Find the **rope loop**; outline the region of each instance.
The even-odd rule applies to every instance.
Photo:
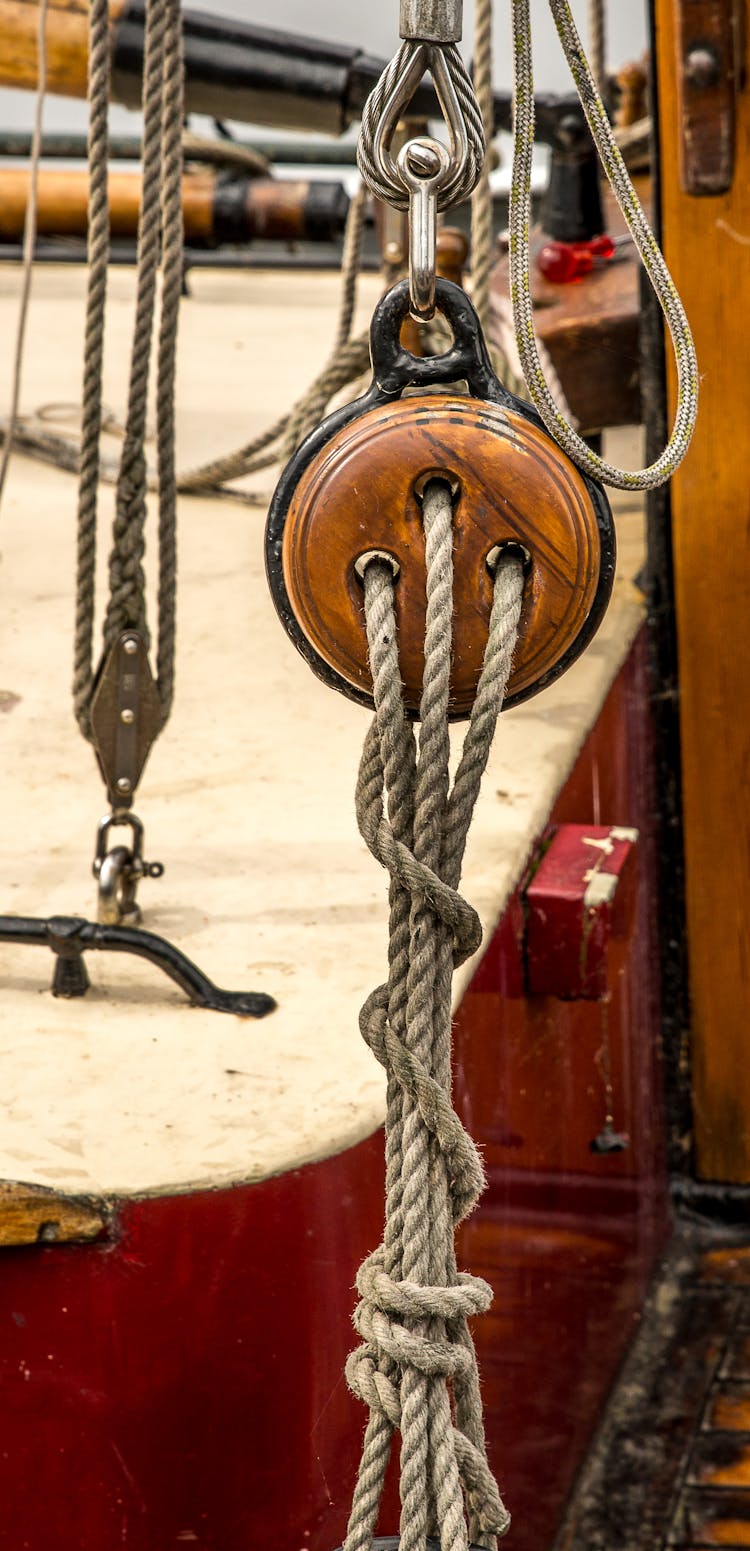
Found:
[[[699,380],[694,344],[681,300],[628,174],[578,34],[568,0],[549,0],[550,8],[601,162],[663,311],[673,341],[678,375],[678,397],[674,424],[667,447],[651,466],[639,471],[623,470],[594,454],[566,418],[553,397],[542,366],[534,330],[530,275],[531,170],[534,139],[534,112],[532,38],[529,0],[513,0],[515,82],[514,156],[509,218],[511,297],[518,351],[530,397],[551,435],[576,464],[589,475],[614,488],[639,490],[655,488],[673,475],[688,450],[697,415]]]
[[[364,573],[365,610],[376,711],[362,754],[355,801],[361,835],[390,876],[389,978],[368,997],[360,1016],[361,1033],[387,1072],[386,1171],[386,1223],[383,1243],[360,1267],[355,1325],[363,1342],[346,1363],[347,1383],[370,1411],[344,1551],[370,1551],[394,1431],[401,1432],[401,1551],[422,1551],[429,1533],[451,1551],[466,1551],[470,1542],[492,1549],[510,1523],[487,1461],[476,1360],[467,1320],[488,1308],[492,1294],[487,1282],[456,1270],[453,1226],[473,1208],[484,1182],[481,1161],[451,1102],[451,988],[454,965],[478,946],[481,934],[475,913],[458,892],[467,836],[509,674],[521,609],[524,575],[519,561],[507,555],[498,564],[487,647],[475,703],[452,786],[448,722],[453,602],[453,514],[450,487],[438,478],[429,483],[422,498],[428,583],[425,664],[418,744],[404,710],[399,667],[394,578],[390,566],[374,558]]]

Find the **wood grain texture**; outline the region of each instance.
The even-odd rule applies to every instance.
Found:
[[[295,241],[306,237],[305,208],[310,189],[309,182],[265,178],[237,180],[236,191],[241,201],[238,209],[233,186],[209,172],[190,171],[183,179],[182,198],[185,235],[191,243],[211,245],[221,240],[250,241],[256,238],[279,241]],[[87,169],[41,169],[38,177],[37,229],[40,236],[84,236],[87,230],[89,179]],[[136,239],[142,187],[140,173],[109,170],[110,230],[113,238]],[[27,166],[0,168],[0,241],[18,241],[23,235],[30,179]],[[225,206],[232,220],[227,232],[222,228]]]
[[[88,39],[88,6],[85,0],[49,0],[46,31],[47,49],[47,87],[50,93],[82,98],[87,96]],[[29,89],[36,88],[38,75],[37,48],[38,7],[34,0],[0,0],[0,85]],[[111,24],[115,23],[124,8],[125,0],[112,0],[110,7]]]
[[[87,171],[74,169],[64,171],[43,169],[39,173],[37,227],[39,235],[58,236],[83,236],[87,232],[89,179]],[[142,183],[138,173],[109,171],[110,227],[112,237],[133,238],[137,235]],[[215,179],[207,174],[191,174],[183,179],[183,207],[186,235],[195,241],[212,241]],[[0,240],[17,241],[23,234],[29,187],[29,172],[25,166],[0,169]]]
[[[361,583],[355,573],[355,560],[371,549],[392,553],[400,568],[396,589],[401,665],[408,708],[418,709],[424,665],[426,578],[422,513],[415,489],[430,471],[445,472],[460,488],[455,507],[454,658],[450,706],[455,713],[468,710],[473,702],[487,639],[493,587],[487,557],[497,544],[519,542],[532,555],[509,694],[520,692],[543,677],[563,657],[584,626],[596,597],[600,565],[600,541],[594,507],[579,473],[549,439],[519,416],[471,398],[418,395],[361,416],[331,439],[301,477],[290,506],[284,534],[284,578],[295,615],[320,656],[357,688],[371,689]]]
[[[676,40],[673,0],[656,0],[664,250],[694,330],[702,385],[698,426],[690,454],[673,481],[674,570],[679,652],[688,933],[692,1008],[692,1048],[696,1159],[699,1176],[711,1180],[750,1182],[750,1064],[747,1053],[750,1000],[750,806],[746,797],[750,764],[750,635],[747,626],[750,574],[748,487],[748,430],[750,414],[750,176],[750,98],[746,92],[739,98],[735,174],[731,191],[719,197],[692,199],[681,191],[679,162],[680,114],[674,67]]]
[[[107,1209],[101,1202],[61,1195],[51,1189],[14,1183],[0,1183],[0,1248],[13,1248],[38,1244],[58,1244],[95,1241],[100,1238],[106,1227],[108,1219]]]

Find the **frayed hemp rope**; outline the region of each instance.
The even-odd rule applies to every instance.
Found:
[[[365,606],[376,715],[365,741],[355,800],[360,830],[373,855],[390,873],[389,978],[366,1001],[359,1019],[362,1035],[387,1072],[386,1223],[383,1244],[359,1269],[356,1326],[364,1342],[346,1363],[349,1385],[371,1410],[344,1551],[370,1551],[394,1430],[401,1433],[402,1510],[400,1551],[424,1551],[427,1534],[438,1533],[443,1551],[465,1551],[470,1542],[491,1549],[510,1524],[487,1461],[476,1360],[466,1320],[490,1305],[489,1285],[456,1269],[453,1227],[471,1210],[483,1186],[482,1164],[451,1103],[451,987],[454,968],[477,949],[482,939],[478,917],[458,892],[467,835],[510,671],[524,589],[521,563],[510,556],[499,561],[484,666],[453,786],[450,790],[448,716],[453,604],[453,527],[450,489],[438,480],[425,490],[423,509],[427,562],[427,621],[419,751],[403,709],[393,579],[389,566],[374,560],[365,573]]]

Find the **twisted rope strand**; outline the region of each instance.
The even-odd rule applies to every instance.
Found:
[[[480,176],[473,197],[471,211],[471,250],[472,300],[478,315],[483,332],[488,335],[490,323],[490,281],[493,253],[492,237],[493,203],[490,185],[491,159],[491,146],[494,130],[494,107],[492,85],[492,31],[493,9],[492,0],[476,0],[475,15],[473,76],[476,96],[482,117],[487,148]]]
[[[47,84],[47,39],[46,32],[48,0],[40,0],[37,22],[37,89],[31,147],[29,187],[23,234],[23,277],[16,338],[13,357],[11,403],[0,461],[0,502],[3,496],[18,420],[24,350],[30,298],[37,229],[38,175],[42,149],[43,115]]]
[[[138,236],[136,303],[126,423],[116,495],[116,510],[109,564],[110,589],[104,624],[104,652],[109,651],[125,628],[139,631],[148,641],[143,558],[145,550],[146,468],[144,449],[149,376],[161,234],[160,186],[161,182],[162,98],[165,58],[166,0],[151,0],[147,7],[143,88],[143,174]]]
[[[157,458],[159,489],[159,555],[157,677],[163,727],[169,717],[174,691],[177,556],[176,549],[176,471],[175,384],[179,309],[183,284],[184,242],[182,195],[184,92],[183,40],[180,0],[166,0],[166,30],[162,103],[161,190],[162,284],[157,373]]]
[[[90,705],[93,688],[93,646],[98,489],[100,474],[100,448],[104,327],[110,242],[108,189],[110,65],[109,0],[90,0],[88,32],[89,47],[88,78],[89,123],[88,138],[89,176],[88,223],[88,278],[85,327],[80,460],[77,523],[76,607],[74,637],[73,701],[75,718],[84,737],[91,740]]]
[[[351,202],[347,217],[342,262],[342,292],[334,345],[328,361],[291,410],[242,447],[180,476],[177,488],[184,493],[197,493],[212,490],[218,485],[287,460],[307,434],[317,423],[333,395],[354,380],[366,369],[369,362],[369,331],[351,340],[351,330],[356,307],[367,192],[361,185]]]
[[[179,305],[183,282],[182,141],[183,103],[182,21],[180,0],[148,0],[143,93],[143,180],[138,238],[136,301],[123,449],[116,477],[116,511],[109,565],[110,589],[103,630],[105,654],[126,627],[137,629],[148,639],[143,565],[147,490],[157,488],[159,497],[157,686],[161,705],[161,725],[166,724],[172,704],[174,680],[176,574],[175,376]],[[102,378],[109,239],[108,165],[108,109],[110,90],[109,12],[106,0],[91,0],[89,11],[89,164],[88,279],[78,507],[76,604],[73,686],[74,711],[82,733],[91,740],[90,708],[94,682],[92,654],[99,482],[112,474],[101,458]],[[160,258],[163,274],[157,357],[157,478],[148,473],[144,449],[150,368]]]
[[[389,1183],[383,1244],[362,1264],[357,1280],[360,1302],[354,1319],[363,1343],[347,1360],[347,1382],[371,1411],[344,1551],[370,1551],[393,1431],[402,1436],[402,1551],[424,1551],[427,1534],[439,1534],[443,1551],[466,1551],[470,1537],[490,1549],[510,1523],[487,1463],[475,1358],[466,1320],[488,1306],[492,1292],[483,1281],[456,1271],[452,1227],[471,1208],[484,1182],[480,1161],[450,1102],[450,999],[453,968],[478,942],[477,918],[457,893],[466,838],[510,668],[520,611],[524,577],[518,560],[500,560],[484,666],[453,789],[449,793],[447,720],[452,602],[452,515],[448,487],[436,480],[425,492],[424,517],[428,583],[428,613],[419,761],[404,713],[398,659],[394,581],[388,566],[374,562],[365,573],[365,608],[377,715],[365,741],[357,788],[357,818],[364,840],[391,875],[391,940],[389,981],[369,997],[359,1018],[362,1034],[388,1073],[387,1157]]]
[[[529,267],[529,239],[531,200],[531,169],[534,135],[533,66],[529,0],[513,0],[515,79],[514,155],[509,220],[511,296],[519,354],[531,399],[552,436],[577,465],[592,476],[618,489],[652,489],[671,477],[687,452],[696,420],[699,382],[694,345],[681,300],[629,177],[575,27],[568,0],[549,0],[550,8],[588,122],[605,171],[665,315],[674,346],[678,377],[678,397],[674,425],[666,449],[650,467],[639,471],[622,470],[594,454],[566,419],[552,396],[542,367],[534,330]]]

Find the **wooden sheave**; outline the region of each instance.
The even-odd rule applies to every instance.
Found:
[[[750,1183],[750,806],[748,791],[750,772],[750,548],[747,541],[750,467],[750,94],[738,90],[734,176],[728,193],[695,196],[684,191],[680,155],[685,116],[678,80],[683,49],[677,30],[692,14],[682,0],[655,0],[662,187],[663,247],[695,335],[701,381],[701,401],[696,435],[688,457],[672,484],[675,589],[678,637],[692,1039],[693,1100],[697,1172],[702,1180]],[[741,23],[744,0],[734,7],[726,0],[721,5],[692,7],[713,25],[728,29]],[[696,130],[700,145],[710,146],[710,125],[704,122]]]

